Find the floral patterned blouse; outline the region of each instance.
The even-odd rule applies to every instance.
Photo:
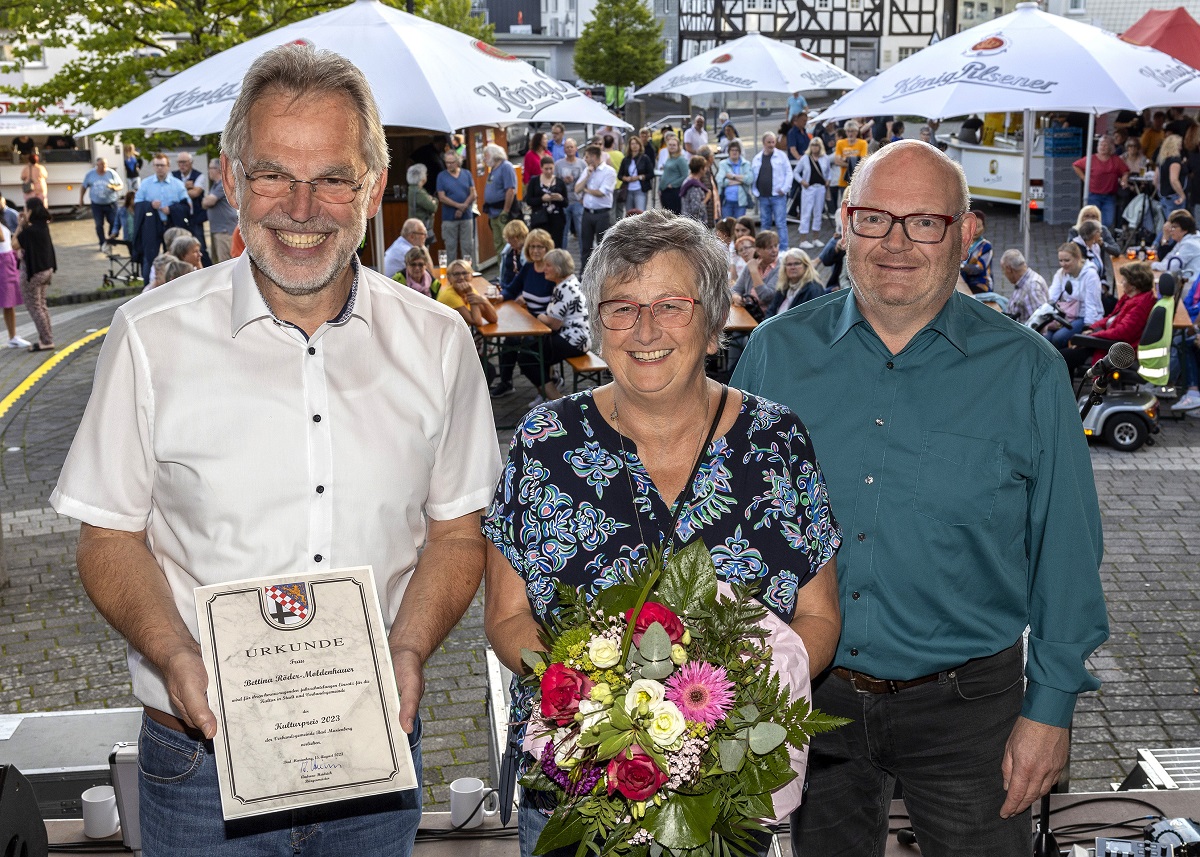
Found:
[[[556,581],[590,594],[615,583],[618,571],[647,557],[641,534],[653,545],[661,544],[673,511],[659,495],[631,440],[621,438],[599,412],[589,390],[534,408],[516,431],[497,492],[483,519],[483,534],[500,550],[524,581],[534,617],[543,624],[556,607]],[[677,549],[698,537],[709,547],[720,580],[755,587],[763,604],[787,623],[793,619],[797,593],[837,552],[842,536],[829,507],[826,486],[804,425],[788,408],[765,399],[731,390],[731,395],[742,395],[742,407],[733,427],[710,443],[690,491],[680,496],[687,504],[678,519],[674,544]],[[533,691],[513,681],[513,722],[527,720]]]

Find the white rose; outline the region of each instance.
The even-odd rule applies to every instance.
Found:
[[[651,719],[648,729],[648,733],[655,744],[661,747],[666,748],[673,746],[678,742],[686,727],[685,719],[675,704],[670,701],[664,700],[651,708]]]
[[[593,730],[609,720],[607,706],[600,702],[589,699],[581,699],[578,708],[581,724],[580,728],[582,733]]]
[[[579,733],[573,730],[561,729],[555,733],[554,742],[554,751],[555,763],[561,768],[568,770],[576,766],[579,761],[577,757]]]
[[[602,669],[616,666],[620,659],[620,646],[609,638],[598,636],[592,638],[589,643],[588,650],[589,657],[595,666]]]
[[[635,715],[641,705],[645,705],[647,709],[651,709],[664,700],[665,688],[660,682],[649,679],[638,679],[632,683],[625,699],[625,710],[631,715]]]

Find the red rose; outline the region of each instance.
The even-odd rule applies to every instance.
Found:
[[[635,644],[640,645],[642,636],[652,623],[657,622],[664,628],[673,644],[680,643],[685,630],[680,618],[669,609],[660,603],[647,601],[643,606],[634,625],[635,632],[633,638]],[[630,622],[633,611],[631,608],[626,614],[625,619]]]
[[[586,674],[577,671],[560,663],[552,663],[543,675],[540,682],[541,699],[540,706],[542,716],[553,720],[560,726],[570,724],[578,710],[578,701],[588,695],[594,683]]]
[[[616,789],[628,800],[643,801],[652,797],[667,781],[668,777],[638,744],[632,744],[627,753],[622,753],[610,761],[606,771],[607,779],[607,790],[610,797]]]

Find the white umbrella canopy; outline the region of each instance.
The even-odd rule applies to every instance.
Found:
[[[800,91],[852,89],[861,85],[861,80],[832,64],[796,47],[756,34],[749,34],[731,42],[722,44],[679,65],[637,90],[636,95],[670,93],[689,96],[716,93],[749,92],[790,93]]]
[[[1153,48],[1132,45],[1097,27],[1040,11],[1036,3],[1023,2],[1013,12],[930,45],[869,79],[819,114],[821,119],[838,119],[887,114],[940,118],[987,112],[1056,111],[1103,113],[1120,109],[1140,110],[1152,106],[1200,104],[1200,72]]]
[[[277,45],[298,42],[341,54],[361,69],[371,84],[384,124],[447,131],[477,125],[501,125],[533,121],[557,121],[630,127],[575,88],[551,78],[529,64],[462,33],[371,0],[359,0],[345,7],[274,30],[198,63],[122,106],[82,132],[89,135],[129,129],[182,131],[197,136],[222,131],[244,75],[255,59]]]

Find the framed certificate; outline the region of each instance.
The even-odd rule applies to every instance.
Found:
[[[229,819],[418,787],[406,734],[399,727],[398,694],[371,568],[363,567],[283,577],[257,578],[195,589],[202,653],[209,677],[208,700],[219,722],[214,741],[224,819]]]

